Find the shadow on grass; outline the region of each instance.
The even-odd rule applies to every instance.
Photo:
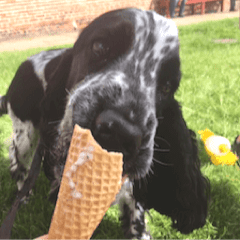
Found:
[[[203,168],[205,168],[204,173],[210,179],[211,185],[211,202],[209,210],[209,215],[207,224],[201,230],[197,230],[189,235],[183,235],[171,228],[171,219],[157,213],[152,213],[154,221],[148,223],[152,228],[152,235],[156,238],[162,237],[171,238],[216,238],[221,239],[236,238],[240,238],[240,171],[231,166],[215,166],[209,162],[209,159],[204,149],[203,145],[199,140],[199,153]],[[41,172],[34,189],[34,194],[27,205],[23,205],[17,214],[15,223],[12,232],[12,238],[15,239],[19,238],[32,239],[47,233],[49,228],[54,207],[48,200],[47,196],[49,189],[49,183],[43,172]],[[15,198],[16,184],[11,178],[7,160],[0,154],[0,210],[1,208],[0,217],[1,221],[4,219],[11,206],[12,202]],[[109,209],[103,220],[92,236],[92,239],[124,239],[121,227],[121,223],[119,217],[118,207],[114,206]]]
[[[209,212],[209,217],[210,221],[213,225],[217,227],[218,231],[217,238],[222,239],[239,239],[240,237],[240,171],[233,166],[213,166],[211,170],[211,175],[209,176],[211,183],[211,202]]]
[[[9,162],[4,158],[3,153],[3,144],[1,144],[0,147],[0,210],[1,208],[0,215],[0,224],[1,224],[3,219],[6,215],[10,208],[15,198],[17,192],[17,188],[15,182],[12,180],[9,169]]]
[[[203,174],[209,178],[211,186],[211,200],[209,208],[209,214],[208,218],[210,222],[216,229],[216,233],[215,237],[219,239],[240,239],[240,170],[233,166],[220,166],[222,165],[216,166],[212,164],[210,158],[206,152],[203,142],[198,138],[197,140],[199,151],[199,156],[201,163],[202,170]]]
[[[28,204],[22,204],[18,210],[12,230],[11,235],[11,239],[32,239],[47,233],[49,228],[54,207],[48,200],[49,183],[42,170],[33,190],[33,196],[30,197]],[[9,169],[9,161],[3,157],[2,150],[0,150],[0,210],[0,226],[11,208],[12,204],[15,200],[16,195],[17,191],[17,187],[16,182],[12,180],[11,175]]]
[[[199,158],[201,162],[201,167],[209,165],[211,163],[210,158],[207,154],[205,149],[204,146],[203,142],[199,139],[197,139],[198,149]]]

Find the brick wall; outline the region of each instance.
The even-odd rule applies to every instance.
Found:
[[[160,6],[160,1],[166,1],[164,0],[0,0],[0,39],[8,36],[26,35],[30,33],[50,34],[63,31],[73,31],[73,21],[81,28],[90,22],[95,17],[107,11],[119,8],[128,7],[137,7],[143,9],[153,9],[161,14],[164,14]],[[214,11],[220,11],[220,4],[216,2],[207,4],[206,11],[210,8]],[[188,15],[192,13],[192,9],[190,6],[186,6],[185,15]],[[198,13],[197,5],[194,12]],[[231,0],[223,0],[227,2]]]
[[[54,28],[54,25],[60,29],[62,25],[66,28],[68,24],[75,20],[78,26],[86,24],[95,17],[107,11],[124,7],[138,7],[144,9],[149,9],[151,4],[151,0],[0,0],[0,35],[9,34],[26,34],[30,32],[38,31],[42,28]],[[72,24],[70,24],[69,28],[73,28]]]

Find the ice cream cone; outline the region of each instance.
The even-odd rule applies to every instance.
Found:
[[[43,240],[48,239],[48,234],[47,234],[45,235],[44,235],[34,239],[35,240]]]
[[[122,153],[107,152],[96,142],[91,134],[90,130],[80,128],[78,125],[75,125],[74,131],[71,142],[67,159],[64,170],[60,188],[56,205],[49,231],[48,239],[90,239],[94,231],[97,227],[119,191],[121,187],[123,162],[122,161]]]

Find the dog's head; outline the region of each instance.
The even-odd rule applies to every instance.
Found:
[[[144,177],[150,168],[154,149],[154,138],[161,112],[161,107],[167,99],[171,98],[178,87],[180,79],[180,69],[178,31],[173,21],[165,18],[152,11],[144,11],[137,9],[124,9],[106,13],[96,19],[87,27],[81,33],[73,48],[73,56],[69,75],[66,87],[70,92],[64,118],[60,126],[62,134],[61,140],[70,143],[70,138],[74,125],[78,123],[81,127],[90,129],[94,137],[101,146],[110,151],[122,152],[124,157],[124,172],[134,178]]]

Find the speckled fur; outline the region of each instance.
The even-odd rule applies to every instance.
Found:
[[[145,211],[152,208],[172,218],[173,226],[183,233],[188,233],[204,225],[206,220],[209,185],[206,179],[202,176],[194,137],[187,127],[182,115],[181,108],[174,96],[180,82],[181,75],[180,66],[178,32],[177,28],[173,21],[165,18],[153,11],[146,11],[130,8],[109,12],[97,18],[87,27],[82,31],[73,47],[68,49],[44,51],[29,58],[19,67],[6,95],[0,98],[0,114],[8,113],[13,121],[14,137],[10,148],[11,172],[17,178],[20,191],[31,163],[31,155],[35,149],[35,144],[39,138],[44,145],[43,158],[43,167],[46,175],[51,182],[50,200],[56,201],[62,174],[68,151],[73,130],[75,124],[91,130],[96,140],[96,120],[104,113],[111,111],[115,120],[120,119],[129,126],[125,130],[130,130],[131,136],[125,131],[124,136],[135,137],[135,129],[139,134],[140,138],[139,145],[128,146],[128,152],[123,154],[123,172],[129,176],[117,197],[117,201],[120,205],[123,230],[126,238],[149,239],[151,234],[146,231],[145,220]],[[163,151],[164,143],[168,149]]]

